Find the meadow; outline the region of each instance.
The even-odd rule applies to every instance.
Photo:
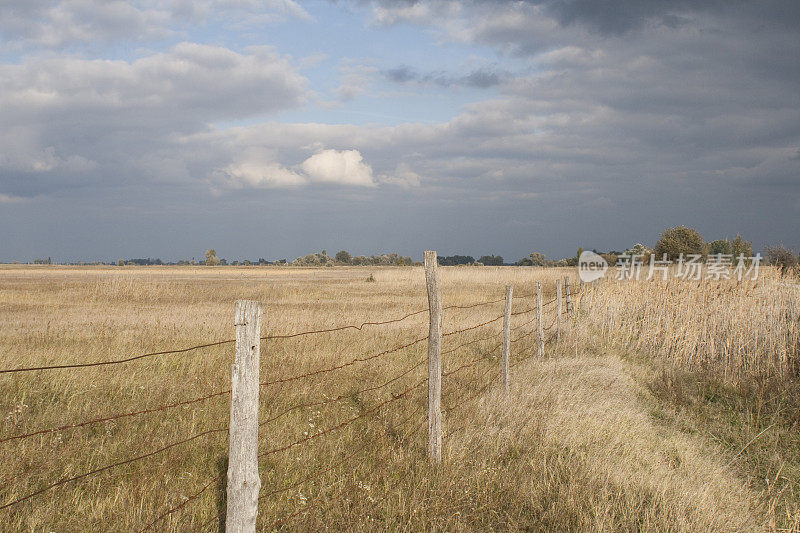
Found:
[[[444,448],[441,466],[427,463],[425,426],[427,306],[424,273],[420,267],[43,267],[0,266],[0,369],[105,361],[233,339],[235,299],[262,301],[260,471],[259,527],[267,531],[476,531],[480,530],[661,531],[797,531],[800,523],[800,445],[796,425],[800,417],[795,365],[797,334],[797,288],[768,270],[761,282],[714,286],[605,283],[582,292],[557,341],[550,327],[544,358],[536,358],[535,283],[543,283],[545,302],[555,298],[555,280],[568,274],[577,288],[575,270],[514,267],[442,267]],[[4,531],[224,531],[230,374],[234,346],[230,343],[101,366],[0,373],[0,517]],[[504,286],[514,285],[511,388],[507,395],[498,380]],[[392,320],[421,311],[397,322],[289,337],[295,333]],[[555,305],[545,311],[544,326],[553,324]]]

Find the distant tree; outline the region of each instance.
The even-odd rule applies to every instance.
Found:
[[[630,256],[638,256],[637,260],[647,263],[650,259],[652,253],[651,249],[641,243],[637,243],[629,249],[624,252],[626,254]]]
[[[733,255],[733,245],[729,240],[725,239],[719,239],[712,241],[708,244],[708,253],[711,255],[716,255],[720,254],[725,255]]]
[[[768,263],[777,267],[782,275],[796,268],[798,264],[798,259],[794,252],[782,245],[778,246],[766,246],[765,248],[766,258]]]
[[[677,260],[681,253],[685,257],[691,254],[697,254],[705,257],[707,254],[707,249],[706,244],[701,234],[695,229],[682,226],[678,226],[665,230],[662,234],[653,251],[659,260],[665,253],[669,260]]]
[[[575,263],[577,264],[580,256],[584,251],[583,247],[581,246],[579,246],[575,257],[576,261]]]
[[[438,261],[440,265],[445,266],[449,266],[464,265],[476,262],[473,256],[467,256],[455,255],[453,256],[442,256],[438,257]]]
[[[753,251],[751,242],[746,240],[739,234],[737,234],[736,238],[732,241],[731,246],[732,253],[735,258],[742,256],[747,257],[753,257]]]
[[[124,266],[125,264],[124,260],[122,259],[118,259],[117,264],[119,266]]]
[[[640,243],[637,243],[625,252],[631,255],[648,255],[652,252],[650,248]]]
[[[524,257],[526,258],[522,258],[516,262],[515,263],[516,266],[532,266],[532,262],[530,257]]]
[[[603,254],[598,254],[606,261],[608,265],[614,265],[617,263],[618,255],[621,255],[617,252],[610,252]]]
[[[352,257],[350,253],[344,250],[340,250],[342,251],[337,252],[335,256],[335,260],[339,263],[344,264],[350,264],[352,261]]]
[[[489,266],[502,266],[504,261],[502,256],[488,255],[484,255],[477,260],[484,265]]]
[[[534,252],[530,254],[531,264],[533,266],[545,266],[546,262],[545,253]]]
[[[205,262],[207,266],[215,266],[219,264],[219,259],[214,249],[210,249],[205,252],[206,260]]]

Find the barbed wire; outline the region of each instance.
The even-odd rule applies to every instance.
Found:
[[[405,315],[401,317],[384,321],[377,321],[373,322],[369,321],[364,322],[359,325],[348,325],[332,328],[299,332],[291,334],[269,335],[261,336],[260,340],[281,339],[286,339],[310,335],[340,331],[349,329],[362,330],[365,326],[384,325],[403,321],[413,316],[423,313],[428,312],[428,307]]]
[[[215,434],[228,431],[228,428],[219,428],[204,431],[191,437],[167,445],[145,454],[136,457],[121,461],[75,476],[63,479],[49,485],[34,492],[28,494],[15,500],[0,506],[0,510],[14,506],[56,487],[91,476],[110,469],[132,463],[158,454],[175,447],[208,435]]]
[[[546,331],[552,328],[556,323],[558,319],[558,316],[555,316],[553,320],[549,326],[541,328],[544,330],[542,331]]]
[[[74,363],[33,367],[26,367],[0,370],[0,374],[28,372],[44,370],[69,369],[93,367],[126,363],[155,356],[183,353],[199,349],[234,343],[236,339],[231,339],[193,346],[191,347],[147,353],[122,359],[101,361],[86,363]]]
[[[453,375],[462,370],[469,367],[473,366],[477,363],[486,359],[486,356],[490,354],[502,346],[502,342],[501,342],[479,357],[471,360],[461,365],[455,369],[450,371],[444,372],[441,377],[444,378]]]
[[[203,431],[190,437],[166,445],[150,452],[63,479],[0,506],[0,510],[12,507],[59,486],[150,457],[202,437],[228,431],[227,427]],[[202,401],[231,393],[229,389],[197,398],[130,412],[113,415],[7,437],[0,439],[0,443],[92,425],[128,417],[157,412]],[[121,364],[156,356],[183,353],[195,350],[235,343],[234,338],[184,348],[152,352],[120,359],[92,362],[6,369],[0,370],[0,374],[46,370],[82,368]],[[261,458],[302,444],[347,426],[375,412],[382,407],[399,400],[428,382],[426,378],[397,394],[392,393],[392,398],[382,402],[353,418],[289,444],[263,452],[257,456]],[[345,363],[295,376],[262,382],[261,386],[286,383],[334,371],[357,363],[371,360],[416,345],[429,337],[425,336],[399,346],[365,357],[356,358]],[[361,324],[282,335],[264,335],[261,340],[284,339],[351,329],[360,330],[367,326],[375,326],[397,323],[430,310],[422,309],[395,319],[367,322]],[[296,405],[265,421],[261,425],[271,422],[296,409],[329,404],[350,396],[383,388],[406,376],[424,364],[422,360],[395,377],[381,384],[323,401]],[[178,505],[161,514],[141,531],[150,529],[161,520],[183,508],[198,497],[225,474],[220,474]],[[374,441],[369,441],[334,465],[287,487],[270,492],[260,498],[288,490],[319,476],[346,462]],[[479,362],[502,345],[502,342],[479,357],[443,374],[446,378]],[[477,329],[502,319],[504,314],[476,325],[442,334],[445,337]],[[467,305],[451,305],[442,309],[467,309],[502,302],[504,298]],[[489,380],[475,395],[448,408],[444,412],[456,410],[481,394],[494,382]],[[464,343],[443,353],[451,353],[469,345],[496,337],[502,332]],[[536,307],[511,314],[516,316],[536,310]],[[553,299],[541,306],[546,307],[557,300]],[[551,329],[556,322],[557,318],[544,330]],[[482,374],[481,378],[494,369],[490,368]],[[515,342],[534,331],[510,341]],[[514,362],[514,367],[527,357]]]
[[[168,410],[169,409],[192,404],[202,402],[215,397],[229,394],[231,390],[226,388],[226,390],[215,392],[201,397],[163,405],[154,408],[150,408],[92,419],[72,424],[65,425],[54,428],[43,429],[27,433],[10,436],[0,439],[0,444],[14,440],[23,439],[39,435],[54,433],[70,429],[79,428],[104,422],[112,421],[135,416]]]
[[[299,409],[326,405],[334,403],[358,394],[374,391],[387,386],[401,379],[415,370],[427,362],[427,358],[425,358],[395,377],[379,385],[366,388],[356,391],[340,395],[331,399],[295,405],[260,423],[259,426],[262,426],[272,422],[291,412]]]
[[[534,316],[534,317],[527,321],[518,325],[510,327],[511,332],[521,328],[526,326],[531,323],[538,320],[538,316]]]
[[[314,474],[310,475],[299,481],[283,487],[279,489],[275,489],[265,494],[260,495],[257,499],[261,500],[267,497],[282,493],[297,487],[328,472],[341,465],[347,462],[353,457],[368,446],[376,444],[378,440],[372,439],[368,439],[365,443],[358,447],[357,449],[329,467],[318,471]],[[411,412],[411,414],[404,418],[398,425],[403,426],[412,418],[418,414],[423,409],[419,406]],[[384,433],[385,436],[385,428]]]
[[[450,336],[468,331],[474,330],[497,321],[504,318],[504,314],[499,316],[492,319],[478,324],[473,326],[457,330],[442,334],[442,337]]]
[[[488,340],[500,336],[504,332],[500,331],[487,336],[472,340],[461,344],[453,348],[441,352],[441,355],[446,355],[454,352],[462,348],[475,343]]]
[[[261,531],[265,531],[268,529],[275,528],[300,515],[321,507],[325,504],[323,509],[330,509],[335,504],[346,496],[356,491],[354,489],[350,489],[333,498],[328,498],[317,503],[305,507],[299,510],[262,527]],[[421,428],[428,418],[424,418],[403,437],[407,438]],[[397,483],[401,482],[410,473],[409,469],[396,480]],[[372,503],[376,503],[386,498],[386,494],[378,498]],[[334,484],[330,484],[328,488]]]
[[[195,350],[234,343],[236,339],[227,339],[183,348],[151,352],[121,359],[98,361],[86,363],[73,363],[4,369],[0,369],[0,374],[16,373],[49,370],[84,368],[121,364],[156,356],[184,353]],[[349,325],[333,328],[300,332],[291,334],[273,335],[265,335],[260,337],[261,340],[278,339],[285,339],[308,335],[326,333],[350,329],[362,330],[365,326],[376,325],[383,325],[400,322],[430,310],[426,308],[405,315],[401,317],[384,321],[367,321],[357,325]],[[452,309],[467,309],[502,302],[504,298],[467,305],[452,305],[443,307],[443,310]],[[512,313],[514,315],[528,313],[536,308],[533,308],[522,312]],[[554,299],[542,305],[546,306],[556,300]],[[580,294],[577,291],[571,295]]]
[[[260,386],[270,386],[276,384],[285,383],[335,371],[355,364],[361,362],[365,362],[371,360],[408,348],[427,339],[428,335],[418,338],[408,343],[365,357],[355,358],[345,363],[326,368],[308,372],[298,375],[290,377],[276,379],[271,381],[260,382]]]
[[[455,309],[468,309],[481,306],[486,305],[502,302],[505,300],[505,297],[495,300],[482,302],[473,304],[465,305],[451,305],[443,307],[442,310]]]
[[[383,325],[400,322],[422,313],[429,312],[429,308],[425,308],[405,315],[401,317],[384,321],[368,321],[364,322],[359,325],[348,325],[332,328],[317,330],[313,330],[289,334],[271,335],[260,336],[261,340],[278,339],[285,339],[308,335],[335,332],[350,329],[362,330],[366,326]],[[451,305],[443,307],[442,310],[457,309],[468,309],[480,306],[502,302],[505,298],[465,305]]]
[[[325,430],[315,433],[289,444],[263,452],[258,455],[259,459],[272,454],[281,452],[293,447],[299,445],[347,426],[359,420],[376,411],[387,404],[397,401],[405,396],[412,391],[427,383],[427,377],[414,385],[397,394],[392,393],[392,398],[381,403],[353,418]]]
[[[461,401],[467,393],[466,392],[459,397],[455,404],[443,410],[443,413],[449,413],[460,408],[467,403],[468,403],[481,394],[495,381],[491,380],[480,388],[478,390],[474,395],[466,400]],[[497,368],[489,368],[482,374],[478,378],[478,380],[482,379],[488,374],[493,371],[497,371]]]
[[[313,473],[296,482],[260,495],[258,498],[259,501],[274,495],[283,493],[298,487],[331,471],[347,462],[368,447],[377,444],[378,441],[374,439],[368,439],[363,444],[328,467]],[[223,510],[204,523],[199,527],[204,528],[216,520],[220,520],[225,514],[227,510]],[[413,417],[420,412],[421,408],[418,406],[411,414],[402,420],[398,425],[403,426]],[[172,512],[176,511],[183,505],[175,507]],[[384,427],[384,435],[387,433]]]
[[[189,496],[185,500],[175,507],[169,509],[160,515],[140,531],[140,533],[151,529],[159,522],[168,516],[184,508],[189,503],[194,501],[211,486],[227,475],[226,471],[213,478],[203,486],[200,490]],[[218,515],[215,519],[220,517]]]
[[[460,408],[474,400],[482,394],[493,384],[495,380],[491,380],[481,387],[473,394],[467,398],[463,399],[467,394],[466,392],[459,397],[455,404],[443,410],[443,413],[450,413]],[[511,369],[534,356],[534,349],[537,345],[533,345],[519,353],[522,354],[530,354],[525,357],[518,359],[510,365]],[[462,430],[465,426],[463,425],[455,429],[448,431],[446,438],[457,432]],[[481,379],[491,372],[495,368],[489,368],[477,379]],[[545,340],[545,345],[549,344],[556,336],[552,335]]]

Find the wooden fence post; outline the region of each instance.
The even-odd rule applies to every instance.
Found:
[[[428,450],[429,461],[437,466],[441,461],[442,428],[441,403],[441,381],[442,377],[441,362],[441,345],[442,333],[441,329],[442,309],[438,273],[438,261],[436,251],[425,251],[424,260],[430,320],[428,343],[428,427],[429,431]]]
[[[564,279],[565,302],[566,306],[566,310],[567,316],[571,316],[573,311],[570,293],[569,276],[565,276]]]
[[[509,369],[510,349],[510,331],[511,311],[513,291],[513,285],[507,285],[506,289],[504,319],[503,339],[502,360],[502,370],[503,384],[507,393],[509,391],[510,383]]]
[[[556,280],[556,288],[557,296],[556,294],[557,306],[557,341],[560,342],[561,330],[562,301],[562,286],[560,278]]]
[[[544,352],[544,347],[543,324],[542,325],[543,317],[543,312],[542,283],[537,281],[537,299],[538,321],[538,357],[542,359]]]
[[[261,484],[258,469],[258,430],[259,396],[260,338],[262,308],[260,302],[243,300],[236,300],[235,305],[235,326],[236,340],[235,359],[231,373],[231,401],[229,435],[229,458],[227,476],[227,500],[226,533],[244,533],[255,532],[258,509],[258,495]]]

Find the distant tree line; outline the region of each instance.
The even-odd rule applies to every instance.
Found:
[[[333,258],[329,257],[324,249],[320,254],[312,254],[296,260],[291,264],[298,264],[304,266],[309,265],[320,264],[324,266],[342,265],[365,266],[410,266],[415,264],[412,258],[407,256],[402,256],[396,253],[366,256],[362,255],[358,256],[352,256],[348,251],[344,250],[337,252]]]
[[[649,262],[652,255],[659,260],[666,256],[667,260],[674,261],[681,256],[699,255],[703,260],[719,254],[737,259],[740,255],[748,258],[754,255],[752,244],[739,234],[731,240],[726,238],[706,241],[698,230],[684,226],[675,226],[664,231],[652,248],[638,242],[624,251],[612,250],[604,252],[593,249],[611,265],[616,264],[620,255],[635,256],[644,263]],[[159,258],[146,258],[120,259],[116,262],[77,262],[61,264],[90,265],[135,265],[140,266],[179,265],[236,266],[267,265],[319,266],[328,267],[336,265],[369,266],[399,266],[420,265],[410,257],[395,253],[365,256],[354,256],[345,250],[341,250],[331,257],[326,250],[296,258],[293,262],[283,258],[273,262],[262,258],[255,260],[228,260],[219,257],[214,249],[205,250],[205,261],[199,261],[195,259],[170,262],[163,261]],[[763,248],[765,264],[777,266],[783,274],[800,271],[800,260],[796,251],[781,244]],[[512,264],[519,266],[548,267],[576,266],[583,250],[580,246],[574,256],[555,260],[547,259],[543,252],[533,252]],[[471,255],[438,256],[439,264],[445,266],[472,265],[477,266],[498,266],[506,264],[502,255],[481,255],[477,260]],[[34,264],[53,264],[52,258],[34,259]]]

